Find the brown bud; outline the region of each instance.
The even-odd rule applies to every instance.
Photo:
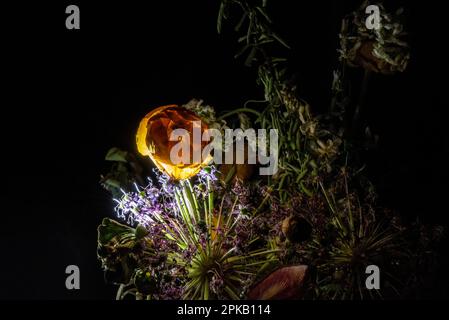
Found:
[[[283,220],[281,228],[283,234],[289,241],[298,243],[309,239],[312,231],[312,228],[308,221],[303,218],[291,215],[287,218]]]

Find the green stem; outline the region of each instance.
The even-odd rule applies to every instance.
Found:
[[[242,113],[252,113],[256,115],[257,117],[261,117],[261,113],[253,109],[249,108],[240,108],[226,113],[218,118],[218,120],[222,120],[226,118],[235,114]]]
[[[198,205],[196,201],[196,199],[193,193],[193,189],[189,181],[187,179],[183,184],[183,192],[186,204],[194,220],[194,223],[196,223],[200,220],[200,216],[198,210]]]
[[[175,192],[175,198],[183,220],[187,227],[191,237],[194,238],[194,233],[193,231],[191,218],[187,209],[185,206],[186,205],[180,201],[183,199],[182,193],[178,190],[180,189],[176,189]]]
[[[194,193],[194,191],[191,183],[190,180],[187,180],[187,183],[191,194],[193,199],[195,208],[198,216],[199,219],[200,217],[200,211],[197,199]]]
[[[204,220],[207,226],[209,227],[209,221],[208,212],[207,203],[204,197],[203,201],[204,215]]]
[[[247,108],[247,105],[251,103],[268,103],[268,101],[264,99],[265,100],[256,100],[252,99],[254,100],[249,100],[245,102],[244,107],[245,108]]]
[[[122,300],[122,294],[125,287],[125,285],[124,284],[120,284],[119,288],[116,295],[116,300]]]
[[[211,182],[209,176],[207,179],[208,197],[209,216],[209,219],[211,219],[213,214],[214,204],[214,194],[212,190]]]
[[[269,195],[268,193],[262,201],[258,208],[255,210],[254,214],[257,214],[263,207],[267,201],[268,201],[271,196],[270,193]]]
[[[365,109],[365,104],[369,81],[371,74],[370,70],[365,69],[364,72],[361,86],[359,96],[357,103],[356,109],[355,109],[352,121],[353,133],[355,136],[361,132],[362,132],[366,120],[365,117],[366,110]]]

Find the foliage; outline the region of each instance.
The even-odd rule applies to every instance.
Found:
[[[301,299],[353,299],[405,297],[418,288],[423,278],[435,265],[436,257],[434,246],[443,236],[443,228],[404,224],[398,214],[378,205],[374,187],[363,174],[363,166],[353,160],[358,158],[351,137],[356,134],[348,108],[356,103],[356,115],[362,107],[369,72],[388,74],[404,71],[408,60],[408,46],[403,40],[403,26],[382,8],[385,29],[370,34],[360,22],[360,9],[344,18],[341,35],[340,64],[334,75],[331,106],[328,114],[316,115],[309,104],[298,96],[295,85],[287,78],[287,60],[277,54],[290,46],[274,32],[266,1],[222,0],[216,28],[220,33],[236,8],[242,17],[235,26],[242,48],[235,57],[245,56],[245,65],[257,68],[257,82],[264,90],[263,100],[250,100],[243,106],[217,117],[212,107],[202,105],[202,101],[194,100],[182,106],[198,115],[214,128],[227,128],[224,119],[237,115],[242,128],[257,127],[279,130],[279,172],[268,179],[253,177],[242,167],[206,168],[193,178],[175,183],[156,171],[156,184],[150,180],[145,187],[139,173],[130,154],[113,148],[106,159],[114,162],[112,173],[102,180],[105,187],[113,193],[117,203],[116,210],[118,217],[134,228],[106,219],[99,228],[98,255],[108,279],[121,286],[116,298],[123,298],[130,294],[139,299],[237,299],[251,296],[251,289],[257,288],[257,296],[271,296],[270,284],[276,282],[275,270],[288,280],[291,275],[282,267],[300,264],[294,270],[307,270],[307,277],[301,277]],[[346,66],[364,67],[365,75],[358,101],[350,101]],[[379,266],[383,273],[381,290],[371,291],[365,288],[365,267],[371,264]],[[285,292],[276,292],[275,297],[290,296]],[[363,133],[372,138],[365,127]],[[135,191],[131,191],[130,185],[135,185]]]
[[[199,182],[194,188],[188,180],[181,181],[177,186],[166,180],[164,176],[159,176],[159,188],[151,183],[145,188],[136,192],[124,193],[117,205],[116,211],[131,224],[137,223],[139,228],[145,230],[139,244],[146,249],[136,253],[136,232],[131,228],[109,222],[99,228],[99,252],[112,248],[104,255],[99,254],[106,270],[115,269],[116,260],[113,252],[120,251],[118,259],[125,268],[121,284],[128,285],[131,278],[137,294],[149,299],[202,299],[217,298],[238,299],[244,297],[249,284],[271,267],[277,261],[276,250],[269,249],[269,243],[263,242],[253,245],[260,240],[256,234],[245,232],[246,211],[237,194],[229,193],[221,194],[219,181],[213,168],[207,168],[198,176]],[[142,290],[136,283],[136,277],[141,274],[146,274],[153,282],[151,289]],[[215,200],[218,195],[221,200],[217,207]],[[158,261],[155,267],[149,261]]]
[[[394,14],[389,13],[381,3],[377,4],[380,15],[381,28],[372,30],[367,29],[365,21],[366,17],[365,9],[368,5],[368,1],[364,1],[358,10],[353,12],[343,19],[340,36],[340,44],[341,48],[339,49],[340,59],[351,66],[360,66],[372,72],[387,74],[392,74],[398,72],[403,72],[407,67],[410,56],[408,43],[404,40],[406,35],[402,21],[401,23],[402,8],[398,9]]]
[[[288,49],[288,45],[272,31],[272,22],[267,12],[267,1],[223,0],[218,19],[218,30],[223,30],[223,23],[232,7],[238,7],[244,15],[234,29],[243,35],[237,40],[242,43],[242,53],[248,53],[244,64],[257,67],[257,82],[264,90],[264,101],[249,100],[244,107],[228,113],[224,117],[243,112],[256,116],[255,123],[266,129],[277,129],[281,138],[279,149],[280,159],[280,172],[268,183],[270,192],[266,208],[259,208],[256,219],[269,220],[267,231],[259,230],[261,234],[265,233],[278,240],[283,264],[298,263],[310,265],[316,269],[315,276],[308,298],[336,299],[375,298],[372,292],[364,289],[365,267],[370,264],[377,264],[387,276],[384,280],[382,293],[386,296],[404,295],[403,289],[413,287],[412,283],[422,276],[418,271],[419,267],[412,256],[435,256],[435,252],[429,249],[422,237],[418,236],[413,226],[406,227],[395,213],[376,205],[376,195],[373,187],[362,174],[363,168],[357,169],[358,162],[349,163],[358,157],[351,145],[356,141],[347,140],[357,135],[364,136],[364,146],[376,141],[368,127],[358,128],[364,124],[360,117],[370,71],[388,74],[405,71],[409,57],[408,46],[404,39],[404,26],[399,20],[402,10],[390,15],[380,3],[382,28],[370,34],[363,21],[365,4],[345,18],[342,23],[340,57],[341,64],[333,75],[331,108],[327,114],[314,115],[309,104],[297,96],[295,86],[286,76],[286,59],[273,55],[273,43]],[[353,116],[348,108],[354,104],[349,93],[349,81],[346,77],[346,65],[354,66],[359,65],[365,68],[365,73]],[[286,238],[282,228],[292,229],[292,220],[296,229],[301,224],[309,224],[312,231],[309,238],[295,243]],[[249,109],[247,105],[254,101],[258,103],[260,110]],[[419,253],[413,250],[419,246]],[[382,297],[380,291],[374,294]],[[299,232],[309,229],[302,227]]]
[[[112,163],[108,175],[102,176],[100,182],[104,188],[110,192],[115,197],[120,197],[121,193],[121,190],[131,190],[135,182],[142,184],[144,180],[142,179],[143,169],[134,154],[114,147],[109,150],[105,158],[105,160]]]

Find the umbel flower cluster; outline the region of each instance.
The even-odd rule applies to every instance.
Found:
[[[217,298],[239,299],[244,297],[257,276],[270,269],[277,260],[276,249],[270,248],[267,242],[251,230],[249,220],[248,196],[243,188],[236,185],[230,192],[225,192],[214,167],[205,167],[195,178],[196,182],[193,186],[188,179],[175,183],[169,180],[166,175],[156,172],[156,183],[150,181],[144,189],[137,186],[134,192],[124,192],[122,197],[116,200],[117,204],[116,209],[118,216],[130,225],[137,225],[134,229],[105,218],[99,229],[99,254],[106,272],[123,286],[119,297],[131,293],[141,298],[160,299],[202,299]],[[115,228],[122,231],[112,238],[103,236]]]
[[[170,105],[153,109],[142,119],[137,134],[138,151],[151,159],[156,168],[149,179],[144,169],[148,164],[132,153],[112,148],[105,158],[112,164],[111,170],[101,181],[104,187],[111,192],[116,203],[115,211],[118,221],[106,217],[98,228],[98,254],[107,282],[118,285],[117,299],[131,298],[142,299],[367,299],[416,296],[428,274],[435,270],[437,263],[436,247],[444,233],[443,228],[403,223],[398,214],[378,205],[375,188],[363,174],[363,165],[355,161],[357,149],[349,138],[362,129],[360,124],[347,128],[345,119],[360,119],[347,113],[350,105],[354,106],[347,89],[350,82],[340,70],[334,71],[333,96],[330,113],[319,116],[313,114],[311,106],[297,96],[295,88],[287,79],[283,59],[270,55],[275,43],[288,48],[285,42],[273,31],[267,9],[267,1],[224,0],[220,8],[218,26],[220,32],[232,5],[243,12],[237,30],[248,27],[241,39],[245,46],[240,53],[249,53],[245,64],[258,67],[258,82],[264,89],[264,100],[250,100],[258,108],[249,108],[248,104],[217,117],[213,107],[203,105],[202,100],[193,100],[182,106]],[[192,129],[192,121],[200,119],[206,128],[226,129],[225,118],[237,116],[240,128],[276,129],[279,133],[279,171],[273,176],[255,175],[257,164],[226,164],[215,167],[207,161],[185,165],[172,163],[168,157],[171,144],[168,137],[175,128]],[[340,62],[342,71],[348,64],[380,75],[401,72],[406,68],[408,59],[407,44],[402,40],[404,27],[381,7],[385,28],[372,34],[361,25],[361,8],[345,18],[341,35]],[[368,290],[365,286],[365,268],[376,264],[382,271],[381,290]],[[203,145],[192,145],[193,149],[201,149]]]

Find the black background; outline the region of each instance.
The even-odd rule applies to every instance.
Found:
[[[100,174],[105,171],[104,155],[112,145],[135,151],[134,136],[140,118],[155,106],[174,103],[181,104],[197,97],[221,110],[239,107],[247,100],[260,97],[261,91],[255,84],[254,70],[243,67],[243,61],[233,59],[237,48],[231,26],[225,27],[223,35],[216,35],[217,1],[117,1],[81,1],[38,4],[34,3],[1,4],[1,41],[1,147],[0,240],[0,299],[109,299],[114,297],[115,288],[105,285],[99,263],[96,258],[96,228],[103,217],[114,216],[112,199],[98,184]],[[370,175],[378,187],[383,202],[411,219],[418,216],[426,222],[445,224],[449,213],[447,208],[449,151],[447,87],[447,30],[440,1],[386,1],[395,8],[402,4],[406,10],[413,59],[405,73],[390,77],[378,76],[372,77],[369,95],[369,121],[374,132],[380,135],[380,149],[366,157]],[[332,69],[336,65],[338,34],[341,18],[357,6],[359,1],[276,1],[270,4],[276,29],[293,46],[290,53],[291,71],[298,73],[299,91],[315,110],[324,111],[329,104]],[[70,264],[79,265],[81,272],[81,290],[69,291],[65,288],[65,267]],[[78,4],[81,11],[81,30],[66,30],[65,25],[65,7],[70,4]],[[447,297],[445,280],[428,290],[426,297]]]

